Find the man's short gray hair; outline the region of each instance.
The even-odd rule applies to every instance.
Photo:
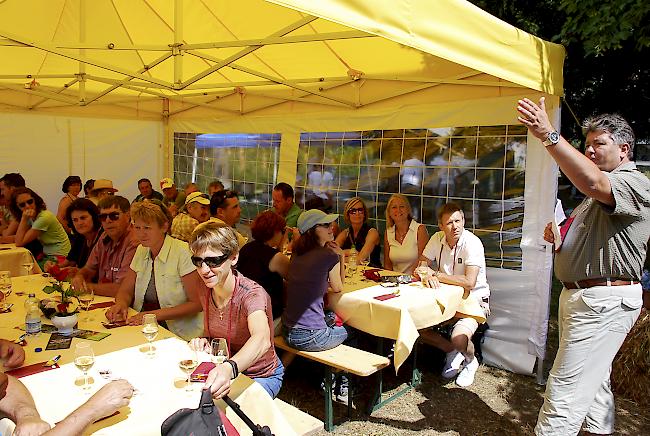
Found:
[[[616,145],[628,144],[629,146],[628,158],[633,160],[633,152],[635,144],[635,135],[629,123],[621,116],[617,114],[609,114],[605,113],[587,118],[583,123],[583,127],[585,135],[591,132],[599,131],[603,131],[607,132],[611,135],[612,139]]]

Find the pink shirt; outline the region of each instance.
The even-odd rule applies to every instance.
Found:
[[[90,254],[86,264],[83,269],[91,270],[93,277],[98,277],[98,283],[120,283],[129,269],[136,250],[139,244],[131,227],[130,226],[120,240],[114,242],[110,237],[106,236],[95,245]]]
[[[235,290],[230,301],[223,310],[223,319],[220,319],[220,313],[213,300],[210,289],[201,299],[204,313],[204,335],[210,338],[225,338],[228,344],[231,357],[238,352],[251,337],[248,325],[248,316],[255,311],[261,310],[265,312],[269,323],[270,347],[266,352],[243,373],[252,378],[269,377],[275,371],[277,364],[277,358],[273,344],[273,335],[274,331],[270,297],[266,291],[260,285],[235,271]]]

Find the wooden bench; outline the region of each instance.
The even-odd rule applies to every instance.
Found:
[[[331,368],[351,374],[363,377],[369,376],[390,365],[389,358],[372,353],[342,344],[334,348],[327,350],[314,352],[297,350],[286,343],[282,336],[275,336],[274,341],[276,347],[299,356],[326,365],[325,384],[326,391],[325,396],[325,421],[324,426],[327,431],[333,430],[332,392],[331,377]],[[348,414],[351,407],[351,397],[348,402]]]
[[[317,432],[323,428],[323,422],[320,420],[277,398],[274,401],[274,402],[287,421],[296,433],[298,436],[309,436]]]

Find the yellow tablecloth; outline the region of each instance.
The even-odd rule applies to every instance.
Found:
[[[34,259],[30,251],[22,247],[16,247],[15,244],[0,244],[0,271],[10,271],[10,275],[13,277],[22,276],[27,274],[22,264],[31,260],[34,264],[32,271],[34,274],[42,272],[40,268]]]
[[[96,356],[96,363],[89,373],[95,382],[91,392],[96,392],[106,381],[99,374],[99,370],[110,369],[113,375],[127,379],[138,391],[127,408],[120,409],[120,414],[92,425],[85,434],[110,435],[159,435],[162,422],[175,411],[184,407],[197,408],[200,396],[200,385],[196,385],[192,393],[186,393],[182,382],[183,374],[178,366],[179,351],[188,344],[162,327],[155,343],[156,355],[153,359],[149,358],[140,350],[146,342],[141,332],[141,327],[133,326],[107,330],[100,323],[105,320],[104,309],[90,311],[91,321],[80,321],[79,328],[111,333],[109,337],[97,342],[89,341]],[[50,334],[41,333],[37,337],[27,337],[25,365],[45,361],[61,353],[61,368],[25,377],[21,379],[29,389],[44,420],[52,424],[58,422],[88,398],[75,384],[75,380],[80,374],[73,364],[75,343],[81,340],[74,338],[70,349],[45,351]],[[295,435],[294,431],[275,404],[262,387],[244,375],[240,375],[233,385],[230,396],[254,422],[269,426],[275,435]],[[11,313],[0,314],[0,337],[12,340],[24,332],[13,327],[24,325],[24,302],[28,292],[35,292],[40,299],[47,296],[41,291],[47,280],[39,275],[12,278],[14,292],[7,301],[15,304]],[[246,426],[223,402],[217,402],[242,436],[253,434]],[[95,302],[110,301],[108,297],[96,297]],[[33,350],[40,346],[44,351],[37,353]],[[14,295],[16,291],[26,293],[22,296]],[[209,356],[205,355],[199,360],[208,360]]]
[[[342,293],[329,294],[330,305],[346,324],[372,335],[395,340],[394,361],[396,372],[408,357],[419,335],[418,330],[433,326],[452,318],[457,312],[475,317],[480,323],[485,321],[482,309],[474,298],[463,299],[463,287],[442,284],[440,289],[421,288],[419,282],[392,288],[383,287],[376,282],[360,281],[353,284],[346,284]],[[378,300],[373,297],[392,293],[399,290],[399,296],[383,301]]]

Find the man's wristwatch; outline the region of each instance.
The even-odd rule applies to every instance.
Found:
[[[556,131],[551,131],[547,136],[546,140],[542,141],[542,144],[547,147],[549,146],[553,146],[558,144],[560,140],[560,136],[558,132]]]

